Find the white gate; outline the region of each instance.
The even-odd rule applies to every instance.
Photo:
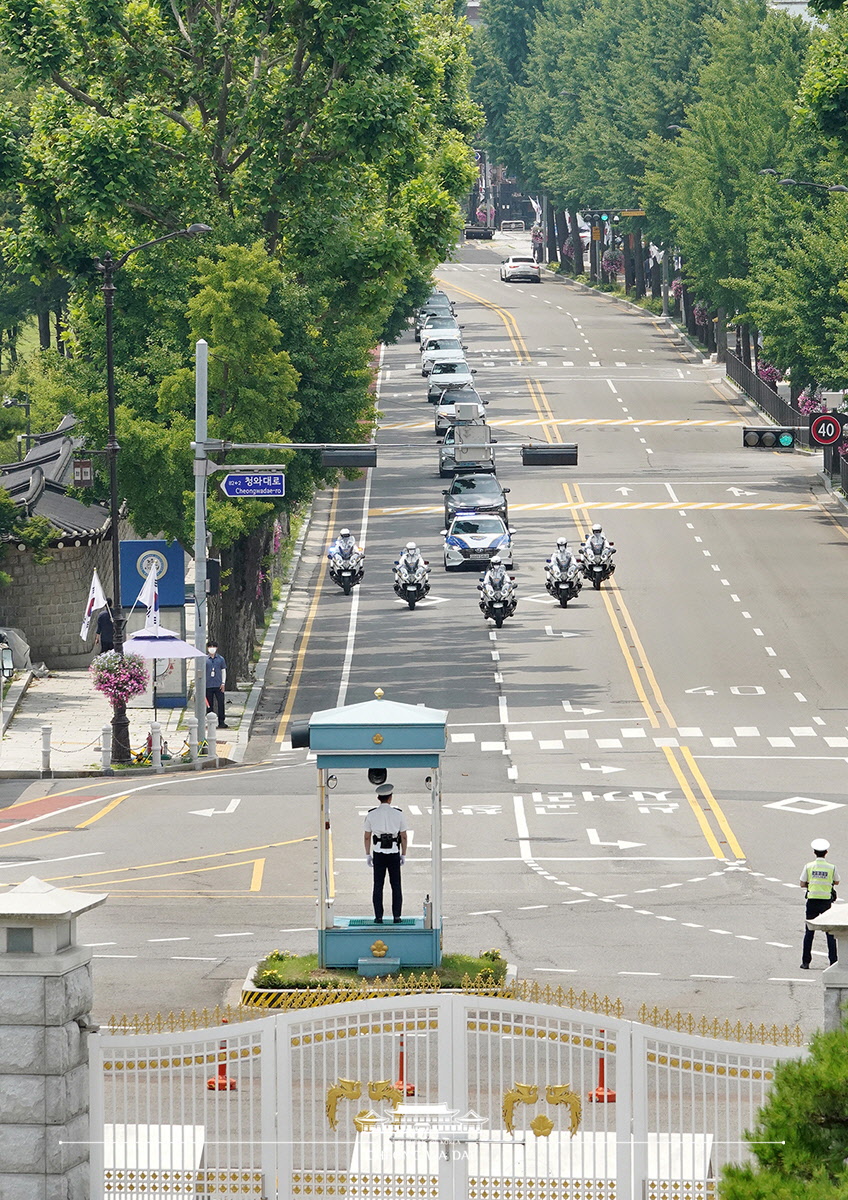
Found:
[[[433,994],[364,1000],[278,1014],[241,1024],[178,1034],[92,1036],[92,1197],[253,1196],[262,1200],[400,1200],[707,1200],[715,1195],[719,1167],[747,1156],[742,1138],[766,1096],[776,1060],[800,1055],[798,1048],[759,1048],[663,1031],[619,1019],[499,997]]]

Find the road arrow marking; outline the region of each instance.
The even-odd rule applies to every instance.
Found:
[[[601,841],[596,829],[587,829],[587,834],[590,842],[593,846],[604,847],[616,846],[620,849],[636,848],[644,846],[646,844],[621,840],[606,842]]]
[[[726,490],[736,497],[757,495],[757,493],[753,491],[748,491],[734,487],[731,487]]]
[[[209,817],[213,815],[219,815],[230,814],[234,812],[242,801],[239,797],[231,800],[226,809],[218,810],[212,808],[201,810],[191,810],[191,815],[201,815]]]
[[[566,638],[579,637],[581,634],[569,631],[554,631],[552,626],[548,625],[545,627],[547,635],[552,637],[559,636]]]
[[[594,767],[585,762],[581,762],[582,769],[589,771],[599,771],[605,774],[625,770],[625,768],[603,765],[599,767]]]
[[[614,490],[626,497],[628,495],[634,490],[626,487],[620,487]]]
[[[701,686],[690,689],[686,689],[686,694],[693,694],[702,693],[708,696],[713,696],[717,693],[705,686]]]
[[[605,711],[586,707],[575,708],[569,700],[563,700],[562,705],[565,711],[571,713],[579,713],[586,715],[598,714]]]

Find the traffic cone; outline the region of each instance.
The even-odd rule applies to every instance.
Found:
[[[399,1077],[394,1086],[400,1091],[402,1096],[411,1097],[415,1096],[416,1092],[415,1087],[412,1083],[405,1083],[405,1060],[404,1037],[401,1033],[400,1040],[399,1063]]]
[[[589,1102],[604,1103],[611,1103],[616,1101],[616,1093],[612,1090],[605,1087],[605,1057],[602,1052],[599,1057],[598,1074],[598,1084],[597,1088],[589,1092],[587,1098]],[[599,1032],[602,1038],[605,1033],[602,1028]]]
[[[227,1062],[226,1058],[227,1042],[225,1040],[220,1043],[220,1048],[224,1053],[219,1063],[216,1075],[207,1080],[207,1089],[220,1091],[237,1090],[237,1083],[235,1079],[227,1076]],[[221,1023],[228,1023],[226,1017]]]

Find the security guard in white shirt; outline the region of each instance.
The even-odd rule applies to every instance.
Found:
[[[375,924],[383,923],[383,895],[385,878],[388,873],[391,888],[393,921],[397,924],[401,923],[402,901],[401,869],[405,862],[407,846],[407,831],[405,817],[402,810],[392,806],[393,786],[387,782],[376,788],[380,804],[366,815],[364,829],[364,842],[367,865],[373,868],[373,891],[372,895]]]
[[[831,845],[824,839],[816,839],[810,844],[816,856],[813,861],[806,864],[801,874],[799,883],[806,891],[806,907],[805,918],[807,922],[829,910],[833,901],[836,897],[835,888],[840,882],[836,867],[825,859]],[[815,929],[807,925],[805,931],[803,943],[801,969],[810,969]],[[828,954],[831,965],[837,961],[837,952],[836,941],[832,934],[826,934]]]

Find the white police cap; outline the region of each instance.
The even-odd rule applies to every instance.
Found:
[[[825,839],[816,839],[811,842],[811,847],[814,851],[823,852],[827,852],[830,848],[830,843]]]
[[[384,798],[393,795],[393,785],[387,781],[386,783],[380,784],[376,789],[376,795],[380,798]]]

